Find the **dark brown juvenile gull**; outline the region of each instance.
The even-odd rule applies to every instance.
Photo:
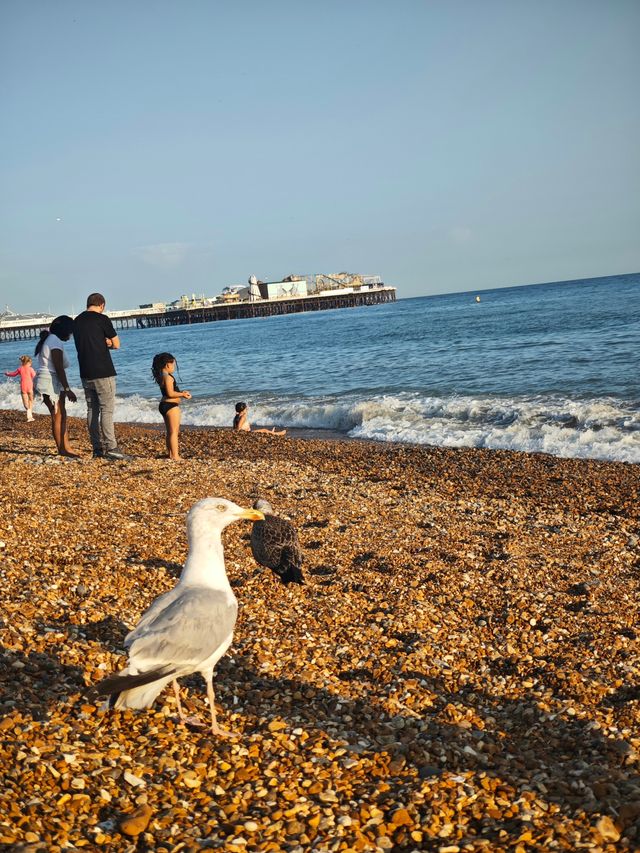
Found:
[[[221,533],[226,526],[241,519],[262,520],[264,514],[254,509],[245,509],[223,498],[208,498],[195,503],[187,517],[189,553],[178,584],[171,590],[157,598],[142,616],[138,624],[125,638],[125,646],[129,652],[128,666],[120,672],[111,675],[95,686],[92,692],[93,697],[108,697],[109,708],[148,708],[169,682],[173,683],[180,719],[185,722],[192,721],[184,715],[179,697],[178,678],[199,672],[206,681],[211,717],[211,730],[214,735],[228,735],[217,724],[213,683],[213,668],[231,644],[237,615],[237,602],[226,573]]]
[[[264,520],[255,522],[252,529],[251,538],[251,546],[254,557],[258,563],[273,570],[285,584],[292,582],[304,584],[304,580],[301,569],[303,558],[296,530],[292,523],[273,514],[273,510],[269,502],[263,499],[259,499],[254,504],[254,509],[258,510],[264,515]]]

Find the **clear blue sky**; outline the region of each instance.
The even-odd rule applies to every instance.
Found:
[[[0,6],[1,117],[0,302],[20,311],[81,309],[88,291],[103,291],[112,310],[193,292],[212,295],[254,273],[265,280],[292,273],[349,271],[379,274],[406,296],[640,271],[640,2],[633,0],[328,0],[316,3],[282,0],[107,0],[5,0]]]

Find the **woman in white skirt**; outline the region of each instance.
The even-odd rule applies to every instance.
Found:
[[[64,349],[64,342],[69,340],[73,331],[73,319],[66,314],[54,319],[49,330],[42,332],[34,353],[38,358],[35,386],[36,394],[42,395],[43,400],[51,415],[53,437],[60,456],[75,457],[80,456],[70,447],[67,430],[67,417],[65,405],[66,400],[76,403],[76,396],[69,386],[66,374],[69,362]]]

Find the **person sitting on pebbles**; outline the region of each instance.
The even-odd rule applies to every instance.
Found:
[[[286,434],[286,430],[277,431],[274,426],[270,429],[263,428],[253,429],[248,421],[248,408],[246,402],[239,402],[235,404],[235,414],[233,422],[233,427],[234,431],[252,431],[256,433],[265,433],[267,434],[281,436]]]

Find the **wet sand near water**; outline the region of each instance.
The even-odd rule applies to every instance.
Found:
[[[286,436],[290,438],[299,439],[315,439],[327,441],[367,441],[369,440],[353,438],[345,433],[333,430],[325,429],[295,428],[287,428]],[[233,432],[233,427],[223,428],[217,427],[193,426],[181,424],[181,434],[185,431],[205,431],[212,430],[225,432],[226,431]],[[164,431],[164,424],[128,424],[128,426],[138,427],[155,431]],[[263,428],[271,429],[271,427],[258,424],[253,429]],[[282,428],[276,427],[276,431]]]

